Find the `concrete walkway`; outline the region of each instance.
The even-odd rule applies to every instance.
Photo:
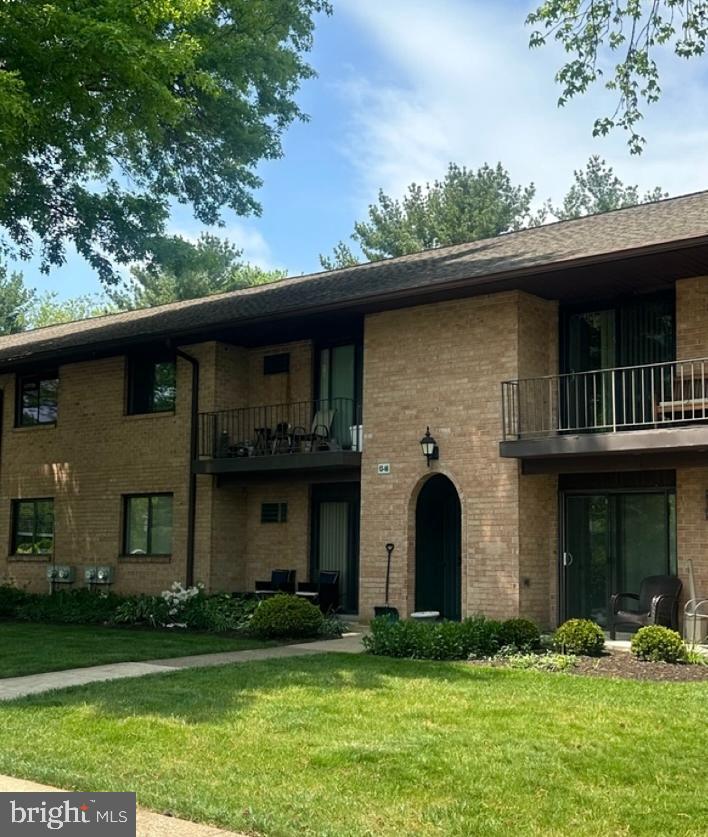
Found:
[[[245,835],[229,832],[210,826],[195,823],[159,814],[139,808],[137,812],[136,831],[138,837],[245,837]],[[23,792],[54,792],[62,790],[28,781],[0,775],[0,792],[18,793]]]
[[[350,633],[339,639],[310,642],[241,651],[215,653],[139,662],[128,662],[65,670],[10,678],[0,679],[0,701],[12,699],[38,693],[96,682],[143,676],[181,669],[214,666],[325,653],[359,653],[363,651],[362,633]]]

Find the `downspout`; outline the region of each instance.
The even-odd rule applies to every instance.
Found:
[[[193,466],[197,457],[198,439],[199,380],[199,361],[194,357],[177,348],[176,355],[190,363],[192,370],[192,382],[191,405],[189,467],[188,507],[187,530],[187,556],[185,586],[190,588],[194,583],[195,545],[197,485],[197,476]]]

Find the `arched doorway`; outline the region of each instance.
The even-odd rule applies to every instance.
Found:
[[[446,476],[437,473],[426,481],[419,494],[416,507],[416,529],[415,610],[438,610],[444,618],[456,620],[461,619],[461,507],[456,488]]]

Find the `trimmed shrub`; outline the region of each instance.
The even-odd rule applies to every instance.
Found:
[[[30,594],[19,588],[9,585],[0,585],[0,619],[13,619],[17,617],[17,609],[30,598]]]
[[[191,629],[215,632],[239,631],[247,627],[259,603],[255,597],[245,596],[232,596],[228,594],[220,594],[206,595],[202,593],[184,603],[178,620]]]
[[[366,650],[375,655],[401,658],[447,660],[491,656],[499,649],[497,636],[500,626],[498,622],[480,617],[471,618],[461,622],[421,622],[414,620],[393,621],[385,616],[372,620],[369,633],[363,640]]]
[[[162,596],[144,594],[127,597],[120,602],[113,613],[112,621],[116,624],[122,624],[139,626],[162,627],[174,621],[169,612],[169,605]]]
[[[633,637],[631,643],[631,651],[639,659],[648,661],[673,663],[686,662],[688,658],[686,647],[679,633],[666,627],[655,625],[651,625],[639,629]]]
[[[569,619],[554,632],[553,641],[555,646],[569,653],[574,654],[595,656],[600,654],[604,648],[605,642],[605,637],[601,627],[589,619]]]
[[[118,595],[107,591],[93,591],[85,588],[66,590],[58,590],[50,595],[36,594],[25,594],[25,598],[16,608],[16,618],[24,621],[63,624],[104,624],[112,621],[117,607],[122,600]]]
[[[529,620],[521,618],[516,618],[507,620],[501,623],[498,636],[499,643],[503,647],[512,647],[521,651],[532,650],[540,647],[540,632],[537,626]]]
[[[320,632],[320,636],[325,639],[330,639],[341,638],[346,627],[339,617],[334,614],[330,614],[324,617]]]
[[[303,598],[297,596],[282,594],[266,599],[259,604],[254,613],[249,626],[249,632],[260,638],[308,638],[318,636],[323,628],[324,618],[319,609]]]

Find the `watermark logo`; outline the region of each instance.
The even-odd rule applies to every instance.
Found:
[[[59,834],[64,837],[136,837],[136,793],[100,793],[88,794],[55,792],[45,793],[38,792],[18,793],[0,793],[0,834],[21,837],[46,837],[50,834]]]

